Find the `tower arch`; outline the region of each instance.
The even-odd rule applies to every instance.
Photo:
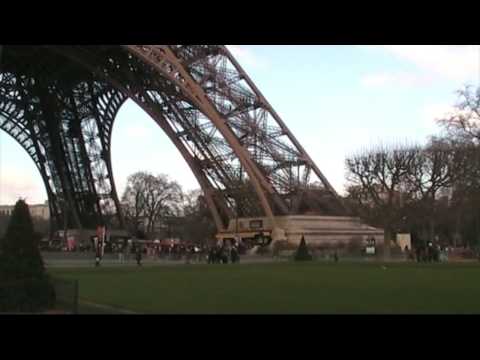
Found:
[[[69,203],[73,219],[79,227],[91,227],[113,212],[122,227],[123,221],[111,166],[111,136],[116,114],[126,100],[131,99],[145,111],[162,129],[180,152],[200,184],[218,229],[223,230],[233,217],[265,216],[275,222],[275,216],[297,214],[304,211],[327,215],[345,213],[345,208],[335,191],[281,119],[225,46],[215,45],[124,45],[120,46],[36,46],[26,47],[4,46],[1,74],[13,74],[24,95],[25,119],[31,118],[32,133],[25,133],[28,139],[38,145],[27,146],[35,157],[46,159],[38,162],[45,173],[44,182],[50,186],[49,197]],[[1,82],[0,91],[9,92],[7,82]],[[61,217],[61,206],[56,205],[56,217]],[[13,126],[16,121],[8,119],[7,126]]]

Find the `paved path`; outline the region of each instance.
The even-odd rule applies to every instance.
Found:
[[[67,258],[63,257],[57,259],[52,257],[44,258],[45,266],[52,268],[59,267],[79,268],[90,267],[94,267],[95,263],[94,259],[88,258]],[[142,266],[146,267],[163,266],[167,266],[196,265],[200,266],[202,265],[206,265],[206,262],[193,262],[188,263],[184,260],[177,261],[161,259],[156,260],[146,259],[142,261]],[[289,260],[285,258],[257,257],[242,257],[240,264],[251,264],[268,263],[285,262]],[[103,259],[101,263],[101,267],[137,267],[136,261],[132,260],[121,263],[115,259]]]
[[[86,314],[114,314],[131,315],[140,314],[129,310],[120,308],[101,304],[94,303],[89,301],[80,299],[79,310],[79,315]]]
[[[46,266],[50,268],[92,268],[96,265],[93,256],[85,253],[43,253],[42,255]],[[147,267],[170,266],[192,265],[199,266],[206,265],[206,261],[199,262],[197,261],[191,261],[188,263],[184,260],[152,259],[147,257],[142,260],[142,266]],[[293,260],[287,257],[274,258],[269,256],[247,255],[241,256],[240,264],[254,264],[288,262]],[[128,261],[120,263],[115,255],[107,254],[101,263],[101,267],[136,267],[137,265],[133,257]],[[340,258],[340,263],[376,263],[374,262],[383,263],[383,259],[371,258]],[[450,259],[448,263],[478,263],[478,260],[454,259]],[[405,258],[393,258],[388,261],[390,263],[399,263],[408,262]],[[315,261],[328,263],[333,261],[318,257]]]

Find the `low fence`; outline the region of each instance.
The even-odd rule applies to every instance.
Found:
[[[19,280],[5,281],[0,282],[0,313],[38,313],[54,307],[55,305],[55,295],[54,288],[50,279],[45,277],[43,278],[28,278]]]
[[[29,279],[5,282],[0,282],[0,313],[48,313],[52,312],[65,314],[78,314],[79,310],[79,280],[73,280],[50,277],[42,279]]]
[[[55,310],[60,310],[72,314],[78,314],[79,306],[79,280],[74,280],[58,278],[51,278],[55,293]]]

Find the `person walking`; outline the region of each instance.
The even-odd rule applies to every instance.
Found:
[[[233,246],[231,249],[231,263],[237,263],[239,260],[238,252],[236,246]]]
[[[208,264],[215,264],[216,262],[216,252],[214,247],[212,247],[209,249],[208,256]]]
[[[224,264],[228,264],[228,251],[225,245],[223,245],[220,250],[220,255],[221,263]]]
[[[124,247],[123,243],[119,245],[118,249],[118,253],[119,263],[122,264],[124,263]]]
[[[137,266],[142,266],[141,262],[142,260],[142,254],[141,247],[139,246],[137,246],[136,252],[136,256]]]
[[[132,239],[128,239],[125,247],[124,248],[124,256],[125,262],[129,263],[131,253],[132,251],[133,240]]]
[[[102,255],[101,248],[102,245],[97,236],[94,240],[95,244],[95,267],[99,267],[100,265]]]

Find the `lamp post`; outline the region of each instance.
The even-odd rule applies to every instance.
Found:
[[[239,237],[238,234],[238,230],[239,214],[239,204],[237,200],[236,203],[236,217],[235,234],[235,242],[237,242]]]
[[[0,72],[2,69],[2,55],[3,45],[0,45]],[[1,157],[0,159],[0,166],[1,164]],[[1,148],[0,150],[0,155],[1,153]],[[1,142],[0,145],[1,147]],[[0,191],[1,193],[1,188]],[[1,172],[0,174],[1,176]]]
[[[67,210],[67,206],[66,202],[64,198],[63,197],[60,201],[62,207],[63,215],[63,223],[64,221],[63,227],[63,231],[64,231],[63,235],[64,241],[64,245],[67,245],[68,243],[67,230],[68,232],[68,223]]]

